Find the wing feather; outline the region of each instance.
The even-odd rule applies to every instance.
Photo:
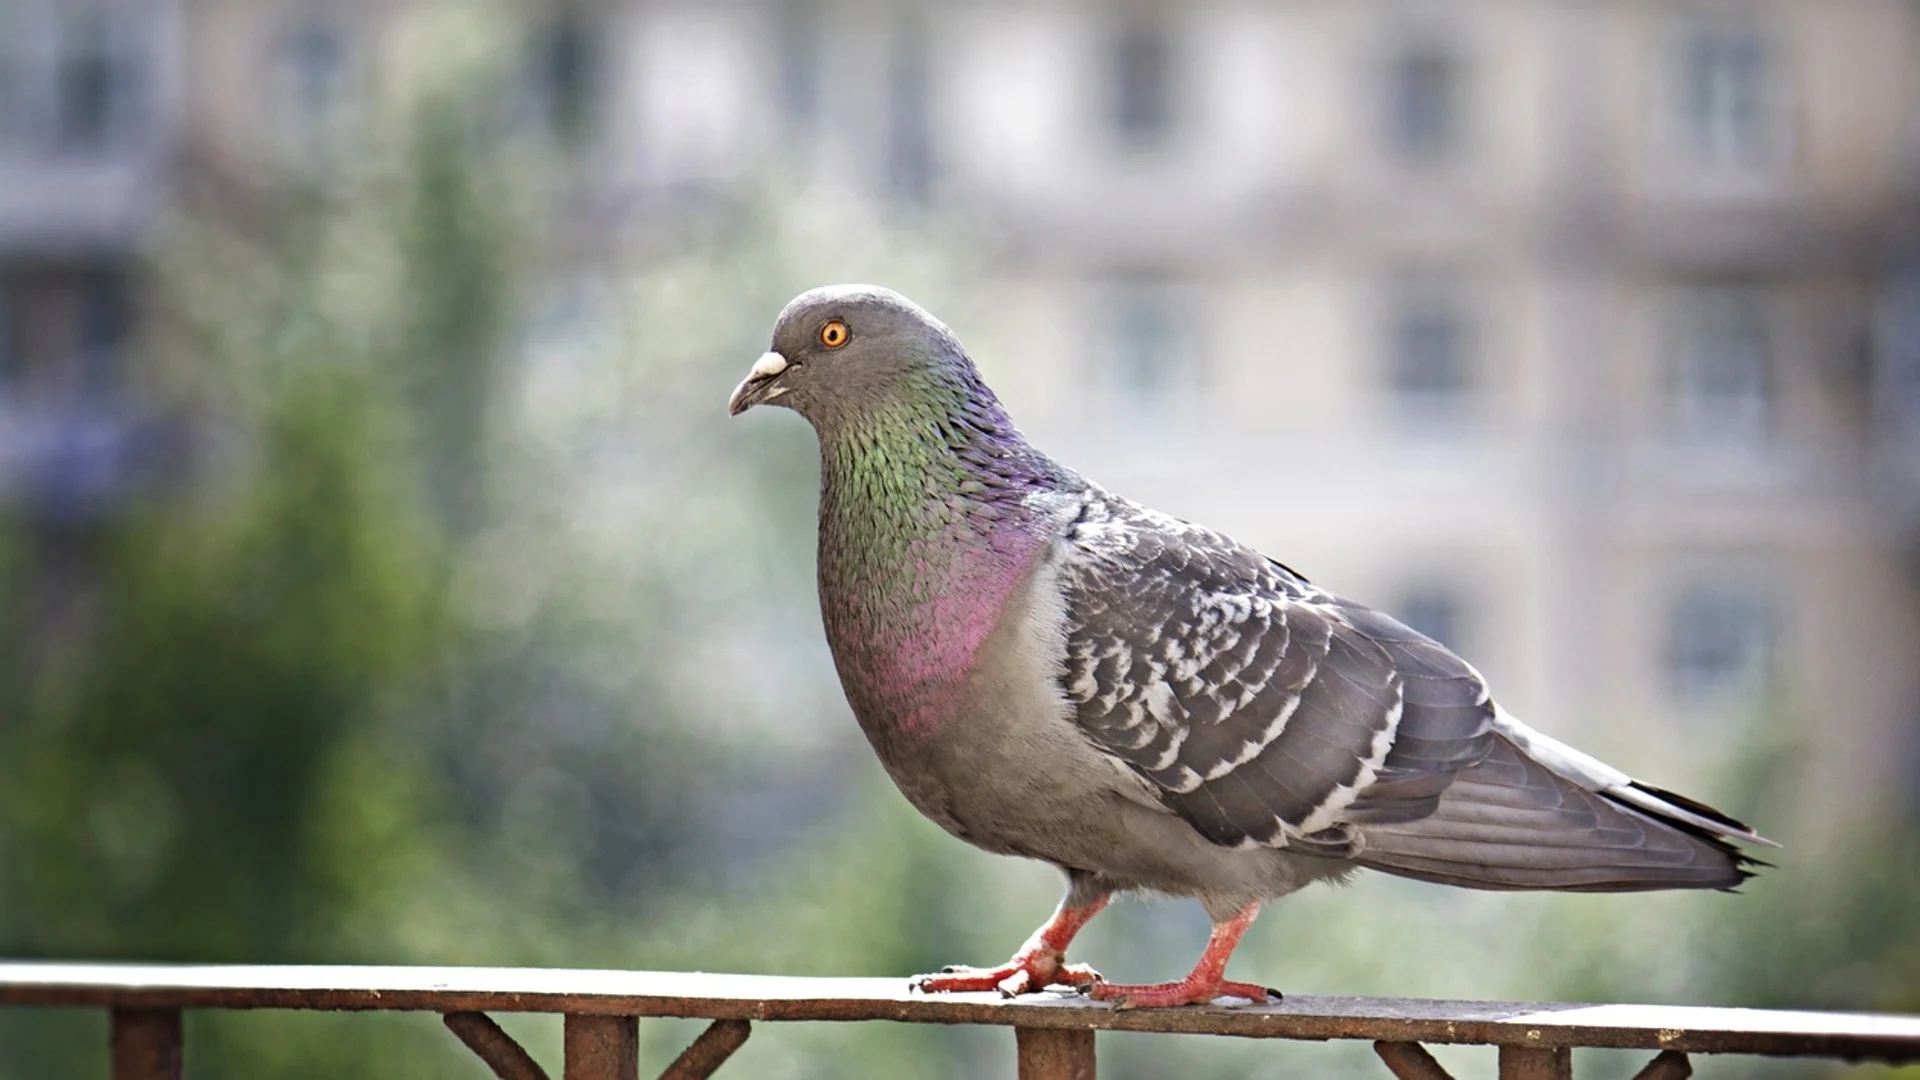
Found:
[[[1092,489],[1056,552],[1068,634],[1060,685],[1086,738],[1151,781],[1164,804],[1210,841],[1230,848],[1261,845],[1350,858],[1395,874],[1476,887],[1605,890],[1729,886],[1746,877],[1749,864],[1726,840],[1760,841],[1751,829],[1699,803],[1643,784],[1520,724],[1496,708],[1480,673],[1444,647],[1378,612],[1320,591],[1285,567],[1223,536]]]
[[[1476,672],[1443,649],[1387,617],[1322,593],[1284,567],[1219,535],[1096,492],[1062,541],[1061,580],[1068,616],[1068,649],[1061,682],[1083,734],[1157,784],[1164,801],[1215,843],[1287,846],[1349,820],[1427,813],[1454,773],[1486,755],[1494,712]]]

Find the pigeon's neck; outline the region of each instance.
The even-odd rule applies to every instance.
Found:
[[[1059,468],[1028,445],[990,395],[952,402],[947,408],[903,404],[880,407],[822,428],[819,581],[826,630],[849,700],[870,736],[923,733],[945,721],[984,644],[1052,533],[1046,525],[1048,498],[1064,478]]]

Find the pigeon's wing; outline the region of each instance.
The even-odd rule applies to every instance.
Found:
[[[1068,639],[1060,682],[1083,735],[1151,781],[1164,803],[1210,841],[1225,846],[1269,846],[1352,859],[1402,875],[1490,888],[1629,889],[1738,884],[1744,861],[1722,838],[1757,839],[1749,828],[1701,805],[1654,789],[1521,725],[1496,707],[1480,674],[1446,648],[1380,613],[1315,589],[1292,571],[1225,537],[1096,491],[1063,537],[1057,565]]]
[[[1215,844],[1345,848],[1355,823],[1426,817],[1457,773],[1485,759],[1493,748],[1495,711],[1480,675],[1444,648],[1383,615],[1317,591],[1289,569],[1221,535],[1109,497],[1095,497],[1064,536],[1059,578],[1067,615],[1067,655],[1062,684],[1085,736],[1153,781],[1168,805]]]

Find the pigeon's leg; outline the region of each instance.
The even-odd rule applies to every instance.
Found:
[[[941,972],[916,976],[910,984],[923,992],[998,990],[1009,997],[1059,984],[1084,990],[1099,984],[1100,975],[1085,964],[1070,965],[1065,962],[1065,951],[1077,932],[1107,905],[1111,893],[1097,892],[1088,897],[1076,886],[1051,916],[1005,964],[995,968],[949,967]]]
[[[1264,1004],[1279,994],[1258,985],[1225,981],[1223,975],[1229,958],[1244,933],[1258,915],[1259,905],[1256,901],[1228,919],[1215,924],[1202,957],[1186,978],[1178,982],[1141,985],[1127,985],[1098,982],[1090,990],[1090,996],[1097,1000],[1115,1002],[1116,1008],[1160,1007],[1208,1003],[1216,998],[1226,996],[1248,999],[1255,1004]]]

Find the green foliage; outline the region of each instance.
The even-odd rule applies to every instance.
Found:
[[[496,963],[887,971],[932,965],[944,950],[938,911],[953,853],[893,797],[875,836],[839,827],[866,805],[836,796],[848,761],[874,775],[833,687],[809,588],[813,467],[809,436],[797,425],[726,425],[723,403],[783,300],[806,283],[891,260],[884,231],[841,220],[795,218],[765,202],[720,209],[648,244],[644,261],[575,280],[539,280],[542,191],[477,143],[460,95],[428,95],[406,140],[339,188],[289,197],[265,232],[225,213],[188,220],[159,245],[151,271],[160,326],[149,355],[160,395],[197,420],[205,451],[194,489],[142,501],[102,526],[49,533],[35,522],[1,523],[0,955],[240,962]],[[197,1076],[471,1075],[475,1065],[431,1019],[197,1013],[188,1025]],[[98,1073],[104,1032],[98,1014],[0,1012],[0,1078]],[[779,1075],[815,1075],[848,1058],[837,1029],[758,1052]],[[853,1053],[876,1065],[918,1047],[979,1044],[977,1034],[878,1031]],[[80,586],[53,573],[79,543],[95,554]],[[664,1023],[647,1029],[663,1061],[686,1034]],[[811,875],[796,904],[763,884]],[[550,1055],[558,1028],[529,1021],[525,1033]],[[946,1075],[954,1054],[923,1056],[927,1075]],[[905,263],[895,280],[933,277]]]
[[[250,252],[273,272],[226,285],[222,310],[195,310],[192,296],[174,294],[180,341],[223,378],[203,399],[212,430],[244,443],[243,463],[216,455],[204,497],[136,506],[89,538],[101,554],[90,594],[58,601],[85,610],[68,649],[11,649],[8,667],[19,676],[0,735],[0,951],[14,955],[268,962],[339,959],[337,922],[374,882],[406,874],[436,850],[446,802],[432,769],[396,773],[412,739],[401,720],[431,695],[452,633],[443,605],[450,555],[402,462],[413,420],[373,351],[314,302],[321,261],[293,228],[282,250]],[[213,1023],[197,1041],[196,1058],[232,1075],[338,1075],[353,1051],[307,1056],[297,1041],[262,1041]],[[76,1075],[83,1052],[21,1041],[20,1075]],[[14,604],[14,643],[28,640],[47,617]],[[204,269],[163,260],[156,276],[216,290],[190,278]],[[37,557],[54,560],[72,537],[40,537]],[[20,579],[36,580],[31,549]]]
[[[131,935],[158,955],[236,960],[298,949],[298,912],[325,881],[299,842],[330,757],[357,722],[377,713],[429,655],[432,614],[419,586],[421,553],[393,499],[371,489],[354,458],[366,452],[337,386],[314,385],[268,420],[259,452],[277,482],[208,517],[153,522],[146,513],[117,525],[109,536],[105,591],[113,609],[101,620],[92,661],[49,688],[4,735],[4,813],[18,853],[37,872],[8,876],[9,920],[15,953],[24,946],[60,954],[101,955]],[[180,920],[174,912],[221,912],[226,917]],[[253,884],[262,877],[284,885],[268,893]]]

